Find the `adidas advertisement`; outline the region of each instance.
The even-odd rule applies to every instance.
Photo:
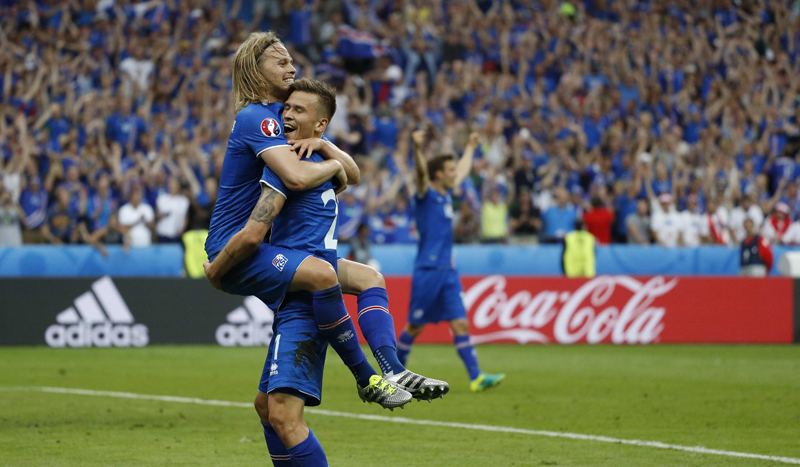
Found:
[[[255,297],[245,297],[222,293],[202,279],[105,277],[86,278],[0,278],[0,345],[45,345],[65,352],[86,348],[137,349],[156,344],[203,344],[228,347],[268,345],[272,336],[273,312]],[[659,338],[663,342],[766,342],[800,342],[800,282],[774,280],[754,280],[774,306],[753,308],[743,300],[698,317],[679,298],[658,306],[671,311],[664,316],[662,308],[630,308],[648,318],[670,320]],[[486,294],[533,296],[537,293],[583,290],[599,281],[620,281],[618,276],[601,276],[590,282],[560,279],[485,277],[464,277],[466,299],[472,292],[474,306],[467,306],[474,331],[473,339],[527,342],[540,342],[529,335],[541,336],[531,318],[539,308],[523,307],[511,314],[508,307],[478,306],[474,303],[501,303]],[[397,326],[404,321],[410,293],[411,277],[395,277],[386,279]],[[680,278],[681,287],[697,288],[700,292],[682,295],[720,301],[727,296],[708,294],[709,284],[742,281],[737,278]],[[628,331],[620,334],[627,342],[640,341],[651,321],[630,319],[626,321]],[[446,327],[435,327],[421,337],[421,342],[451,342]],[[566,332],[578,340],[580,329],[559,325],[560,321],[548,328],[554,339]],[[591,328],[583,321],[584,340],[596,330],[608,331],[607,326]],[[335,338],[341,343],[356,337],[345,331]],[[355,297],[347,296],[345,300],[351,312],[356,310]],[[738,313],[739,317],[756,316],[749,320],[725,320]],[[570,310],[566,301],[561,308],[562,315]],[[589,316],[597,322],[602,314]],[[739,290],[720,286],[716,290]],[[620,304],[632,299],[622,296]],[[628,329],[639,323],[635,333]],[[673,295],[665,295],[658,300],[666,300]],[[698,330],[701,324],[705,324],[701,335]],[[534,293],[536,287],[548,289]],[[764,310],[771,312],[767,320]],[[617,339],[606,332],[608,339]]]
[[[75,299],[74,304],[56,316],[56,324],[49,326],[45,332],[45,341],[49,347],[107,347],[111,346],[120,347],[143,347],[149,343],[148,329],[144,324],[134,324],[134,317],[110,277],[106,276],[93,283],[90,291],[86,292]]]
[[[243,305],[228,313],[226,319],[228,323],[218,326],[215,335],[217,343],[225,347],[236,346],[268,346],[272,337],[272,325],[274,318],[273,312],[264,303],[254,296],[244,297]]]
[[[0,345],[42,345],[65,349],[98,347],[109,348],[139,348],[154,344],[204,344],[226,346],[267,346],[272,336],[273,312],[256,298],[225,294],[211,287],[205,280],[173,278],[106,278],[72,278],[0,279]]]

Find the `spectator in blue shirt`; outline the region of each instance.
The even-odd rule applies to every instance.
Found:
[[[43,224],[46,218],[48,203],[48,193],[42,188],[39,176],[32,177],[26,188],[22,191],[19,202],[25,214],[24,225],[26,229],[33,230],[38,230]]]
[[[89,199],[87,211],[90,223],[90,232],[93,233],[99,229],[107,226],[111,215],[116,211],[118,204],[111,191],[110,182],[110,177],[106,174],[101,174],[97,182],[97,188],[95,192]]]
[[[700,139],[700,133],[702,129],[706,127],[700,108],[696,104],[691,104],[688,109],[688,120],[684,126],[684,140],[691,144],[696,144]]]
[[[574,229],[575,222],[577,219],[577,211],[575,207],[569,203],[569,193],[563,188],[558,188],[556,192],[555,200],[557,204],[548,208],[542,216],[544,225],[542,235],[542,241],[546,243],[556,243],[562,239],[566,234]]]
[[[42,227],[42,234],[48,242],[58,245],[69,243],[76,243],[78,240],[78,215],[76,211],[70,207],[70,194],[65,188],[59,187],[56,191],[56,203],[49,209],[46,220]]]

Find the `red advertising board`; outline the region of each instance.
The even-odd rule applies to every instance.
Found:
[[[474,342],[573,344],[578,343],[650,344],[657,343],[792,343],[794,328],[794,296],[792,280],[787,278],[729,278],[601,276],[591,279],[546,278],[492,275],[462,277],[465,304]],[[405,323],[408,312],[411,282],[411,277],[386,277],[390,306],[398,334]],[[417,341],[423,343],[449,343],[452,339],[448,324],[429,325]],[[357,312],[355,298],[347,297],[347,306],[354,319]]]

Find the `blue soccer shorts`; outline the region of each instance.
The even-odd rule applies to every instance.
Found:
[[[263,243],[255,253],[229,271],[222,279],[222,285],[225,291],[233,294],[247,296],[252,295],[257,297],[273,311],[278,310],[288,290],[294,275],[302,262],[311,255],[308,253],[286,248],[278,247]]]
[[[306,406],[319,406],[321,401],[324,366],[328,342],[321,334],[314,320],[312,305],[311,294],[306,292],[289,294],[275,318],[273,325],[273,334],[258,389],[261,393],[268,394],[274,391],[301,394]]]
[[[414,270],[412,281],[412,288],[408,322],[412,324],[427,324],[466,318],[466,311],[463,301],[463,291],[458,273],[455,269],[434,269],[418,268]]]

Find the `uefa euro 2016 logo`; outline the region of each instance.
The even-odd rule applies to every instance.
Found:
[[[264,135],[268,137],[275,137],[280,135],[282,131],[281,127],[276,119],[270,118],[265,118],[261,123],[261,130]]]

